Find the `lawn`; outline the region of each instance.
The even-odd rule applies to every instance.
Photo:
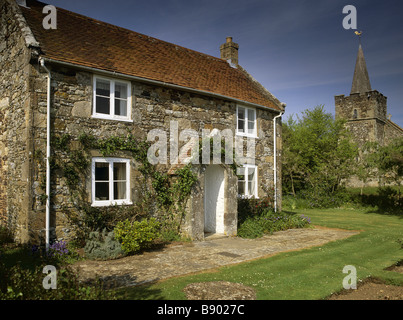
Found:
[[[171,279],[154,284],[126,289],[118,292],[120,299],[158,299],[175,300],[186,299],[182,288],[191,283],[213,281],[227,281],[239,283],[252,287],[256,290],[257,298],[263,300],[280,299],[289,300],[312,299],[324,299],[330,295],[343,289],[343,279],[348,275],[343,273],[344,266],[351,265],[356,266],[358,279],[362,280],[368,277],[375,277],[392,284],[403,285],[403,274],[383,270],[388,267],[403,259],[403,251],[397,240],[403,239],[403,215],[384,215],[363,210],[335,209],[310,209],[308,210],[292,210],[298,214],[303,214],[310,217],[313,225],[352,230],[361,230],[360,234],[344,240],[332,242],[322,246],[309,248],[299,251],[279,254],[272,257],[221,268],[215,272],[187,276]]]

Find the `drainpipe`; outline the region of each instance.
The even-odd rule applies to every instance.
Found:
[[[42,67],[47,73],[47,132],[47,141],[46,164],[46,221],[46,225],[45,230],[46,234],[46,238],[45,242],[47,251],[49,249],[50,241],[50,158],[51,154],[50,141],[50,119],[51,97],[51,74],[49,70],[45,65],[45,60],[42,58],[40,58],[40,62]]]
[[[277,140],[276,142],[277,138],[276,128],[277,118],[280,118],[283,114],[283,112],[281,112],[278,116],[274,117],[273,121],[273,125],[274,145],[274,165],[273,163],[274,169],[273,167],[274,175],[274,211],[277,212]]]

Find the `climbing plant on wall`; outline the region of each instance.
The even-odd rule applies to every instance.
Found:
[[[75,139],[69,135],[55,135],[52,140],[53,150],[51,161],[52,172],[62,177],[68,187],[72,206],[64,206],[64,210],[73,225],[77,227],[76,236],[80,242],[84,241],[89,231],[106,229],[111,231],[117,223],[126,219],[138,220],[153,215],[158,216],[164,227],[179,232],[185,212],[185,205],[197,180],[197,177],[190,164],[178,169],[173,175],[160,171],[148,162],[147,154],[150,144],[145,141],[139,141],[132,135],[100,138],[84,132]],[[119,152],[129,153],[137,165],[136,169],[142,174],[141,189],[141,198],[136,200],[135,204],[128,206],[92,207],[89,201],[88,191],[86,185],[86,181],[90,175],[91,151],[98,151],[103,157],[114,156]]]

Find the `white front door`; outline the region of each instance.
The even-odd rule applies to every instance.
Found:
[[[205,193],[204,197],[205,213],[205,229],[204,227],[206,233],[224,233],[224,196],[225,180],[224,168],[219,165],[209,165],[206,170],[205,175]]]

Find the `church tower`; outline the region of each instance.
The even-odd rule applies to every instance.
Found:
[[[372,90],[362,47],[360,43],[359,47],[350,96],[341,95],[335,96],[335,109],[336,119],[341,118],[347,120],[346,126],[351,132],[356,143],[361,147],[368,141],[375,142],[379,142],[382,146],[384,143],[385,129],[385,125],[387,121],[387,98],[377,91]]]

